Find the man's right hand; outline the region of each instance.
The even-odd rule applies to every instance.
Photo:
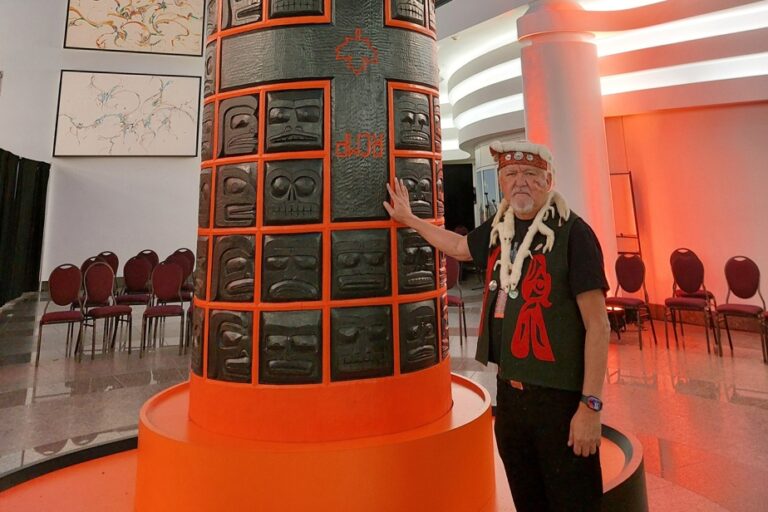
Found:
[[[388,201],[383,202],[383,206],[393,220],[408,225],[408,221],[414,217],[410,205],[408,192],[401,179],[395,179],[395,185],[394,190],[387,183],[387,188],[391,201],[391,205]]]

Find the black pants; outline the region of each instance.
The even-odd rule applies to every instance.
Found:
[[[514,388],[507,382],[497,378],[497,407],[495,423],[495,434],[501,458],[504,465],[517,512],[599,511],[602,497],[602,478],[599,453],[588,457],[577,456],[567,444],[571,419],[579,405],[580,393],[546,388],[528,388],[521,390]]]

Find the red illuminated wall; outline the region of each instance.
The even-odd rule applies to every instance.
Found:
[[[672,281],[668,255],[677,247],[688,247],[699,255],[705,266],[705,281],[719,302],[724,301],[727,288],[722,268],[728,258],[735,255],[744,255],[754,259],[763,272],[763,294],[768,293],[768,102],[647,113],[605,119],[611,172],[630,170],[633,177],[639,229],[644,259],[647,266],[647,283],[651,303],[662,303],[671,291]]]

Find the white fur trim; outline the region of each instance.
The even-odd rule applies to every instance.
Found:
[[[549,150],[544,145],[536,144],[526,141],[516,141],[504,143],[500,141],[494,141],[490,146],[491,153],[505,153],[515,151],[519,151],[531,153],[539,155],[542,159],[546,161],[551,170],[554,171],[553,159]]]
[[[551,216],[558,213],[560,225],[570,217],[570,211],[563,197],[557,191],[551,191],[545,204],[536,215],[523,240],[516,254],[514,262],[510,261],[511,246],[515,235],[514,210],[510,204],[504,198],[492,223],[490,246],[500,242],[501,247],[500,256],[500,273],[501,289],[508,293],[512,290],[517,289],[521,276],[524,260],[532,255],[530,249],[534,237],[538,232],[545,236],[546,240],[543,249],[544,253],[551,251],[553,247],[555,235],[554,231],[544,223]]]

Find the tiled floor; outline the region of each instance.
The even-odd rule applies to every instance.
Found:
[[[662,323],[656,323],[659,345],[653,346],[649,332],[644,333],[644,350],[640,352],[634,325],[619,341],[613,334],[604,391],[604,422],[638,437],[643,446],[650,507],[652,511],[760,511],[768,509],[768,367],[762,363],[758,334],[739,332],[734,336],[735,354],[720,358],[707,353],[702,328],[686,326],[686,349],[665,349]],[[40,366],[34,369],[36,334],[35,318],[45,305],[33,297],[4,308],[0,315],[0,472],[95,443],[135,435],[138,410],[145,401],[159,391],[186,378],[189,356],[179,356],[175,345],[178,329],[172,321],[165,336],[173,344],[150,352],[143,358],[123,351],[77,362],[64,356],[64,327],[45,327]],[[480,295],[476,280],[470,279],[462,286],[468,305],[469,340],[460,347],[456,311],[450,311],[452,367],[456,372],[478,381],[495,394],[495,368],[485,368],[473,360]],[[139,334],[134,326],[134,347]]]

